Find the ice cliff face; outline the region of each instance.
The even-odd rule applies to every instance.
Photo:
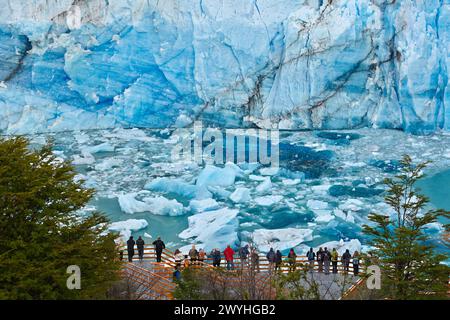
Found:
[[[450,60],[450,0],[223,0],[0,0],[0,131],[4,133],[21,133],[124,126],[156,127],[187,126],[196,119],[222,126],[256,125],[262,127],[336,129],[366,126],[398,128],[417,133],[429,132],[441,128],[450,130],[450,90],[448,82],[448,71]]]

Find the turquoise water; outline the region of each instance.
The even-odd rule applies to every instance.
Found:
[[[423,194],[429,197],[431,203],[434,207],[450,211],[450,169],[440,172],[436,174],[429,176],[418,182],[418,186],[421,190]]]
[[[161,235],[166,243],[175,242],[179,242],[180,240],[177,235],[182,231],[188,227],[188,223],[186,217],[175,217],[154,215],[149,213],[142,213],[126,214],[122,212],[118,203],[117,198],[98,198],[90,203],[100,209],[112,222],[121,221],[128,219],[144,219],[148,222],[148,226],[146,228],[132,233],[134,237],[141,236],[148,243],[157,237]],[[150,234],[153,238],[151,239],[143,236],[146,233]]]

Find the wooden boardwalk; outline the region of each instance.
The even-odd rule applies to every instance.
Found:
[[[138,258],[136,249],[133,261],[124,263],[122,275],[132,284],[138,298],[139,299],[172,300],[176,285],[171,278],[176,265],[173,252],[167,249],[163,251],[161,264],[156,262],[156,254],[153,246],[145,246],[144,255],[142,262]],[[353,268],[351,263],[349,267],[349,273],[344,272],[343,266],[341,262],[338,263],[338,274],[326,274],[318,272],[318,264],[316,260],[313,268],[307,275],[307,283],[313,282],[318,284],[320,295],[322,299],[333,300],[339,299],[349,291],[354,289],[356,285],[360,283],[360,278],[353,275]],[[256,276],[256,282],[253,276],[253,283],[266,293],[265,297],[275,298],[275,291],[271,284],[275,273],[271,272],[269,263],[264,255],[259,257],[259,273],[255,272]],[[248,261],[242,267],[239,256],[234,258],[234,270],[224,272],[224,281],[235,283],[239,286],[239,281],[248,281],[244,275],[251,270],[255,270]],[[211,259],[207,258],[204,262],[189,266],[207,271],[214,269]],[[308,263],[306,256],[297,256],[297,265],[307,265]],[[282,266],[280,272],[285,273],[289,272],[288,266]],[[127,252],[124,248],[123,255],[123,260],[128,262]],[[223,258],[221,267],[226,267]],[[306,288],[309,285],[305,283]]]

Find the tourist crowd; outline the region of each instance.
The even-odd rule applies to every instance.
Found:
[[[235,265],[234,261],[236,254],[240,258],[240,268],[248,267],[257,272],[260,272],[260,256],[256,249],[248,245],[242,246],[236,251],[232,249],[230,245],[222,253],[217,247],[208,254],[202,249],[197,250],[196,246],[193,244],[187,255],[183,254],[178,248],[174,253],[174,257],[176,266],[174,277],[178,278],[180,266],[187,267],[191,265],[199,265],[211,259],[213,267],[220,267],[222,258],[224,258],[227,270],[231,270],[235,269]],[[356,277],[359,273],[360,258],[357,250],[352,255],[348,249],[340,256],[338,252],[334,247],[330,252],[327,247],[321,248],[315,253],[312,247],[306,254],[309,270],[314,272],[314,267],[317,263],[317,270],[319,273],[330,274],[330,268],[333,274],[338,273],[338,263],[341,262],[344,273],[348,273],[351,263],[353,267],[353,272]],[[285,259],[280,250],[275,250],[271,247],[266,256],[268,263],[269,272],[280,271],[284,261],[287,262],[289,272],[295,271],[297,267],[297,255],[292,247]],[[127,242],[127,249],[128,259],[131,263],[135,253],[134,248],[137,247],[139,259],[142,261],[144,256],[144,240],[140,237],[135,241],[131,236]],[[159,237],[152,243],[155,248],[157,262],[162,262],[162,254],[166,244]],[[121,250],[121,260],[124,254]]]

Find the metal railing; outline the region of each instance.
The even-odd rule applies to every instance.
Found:
[[[243,264],[239,256],[236,253],[233,260],[233,270],[238,270],[244,268],[253,268],[262,272],[269,272],[276,268],[274,263],[270,264],[265,255],[258,255],[259,261],[258,265],[252,264],[252,259],[249,257]],[[162,253],[162,261],[161,265],[165,265],[167,267],[175,268],[176,264],[173,251],[165,248]],[[312,266],[306,256],[297,256],[295,262],[296,267],[306,266],[317,272],[319,271],[319,263],[316,259]],[[144,247],[143,260],[156,262],[156,252],[153,246],[148,245]],[[190,262],[191,265],[200,265],[207,267],[212,267],[213,259],[208,256],[203,261]],[[283,257],[283,262],[278,268],[280,272],[286,273],[290,271],[289,260],[287,257]],[[337,272],[340,273],[346,274],[345,267],[341,258],[337,263]],[[348,273],[354,273],[354,264],[350,261],[348,268]],[[133,259],[135,261],[139,260],[138,251],[135,247]],[[128,254],[126,248],[123,248],[123,259],[128,260]],[[222,255],[220,267],[226,267],[227,263]],[[362,261],[360,261],[359,269],[360,273],[364,268]],[[331,260],[328,267],[331,274],[333,269]],[[322,271],[325,271],[325,267],[323,263]]]

